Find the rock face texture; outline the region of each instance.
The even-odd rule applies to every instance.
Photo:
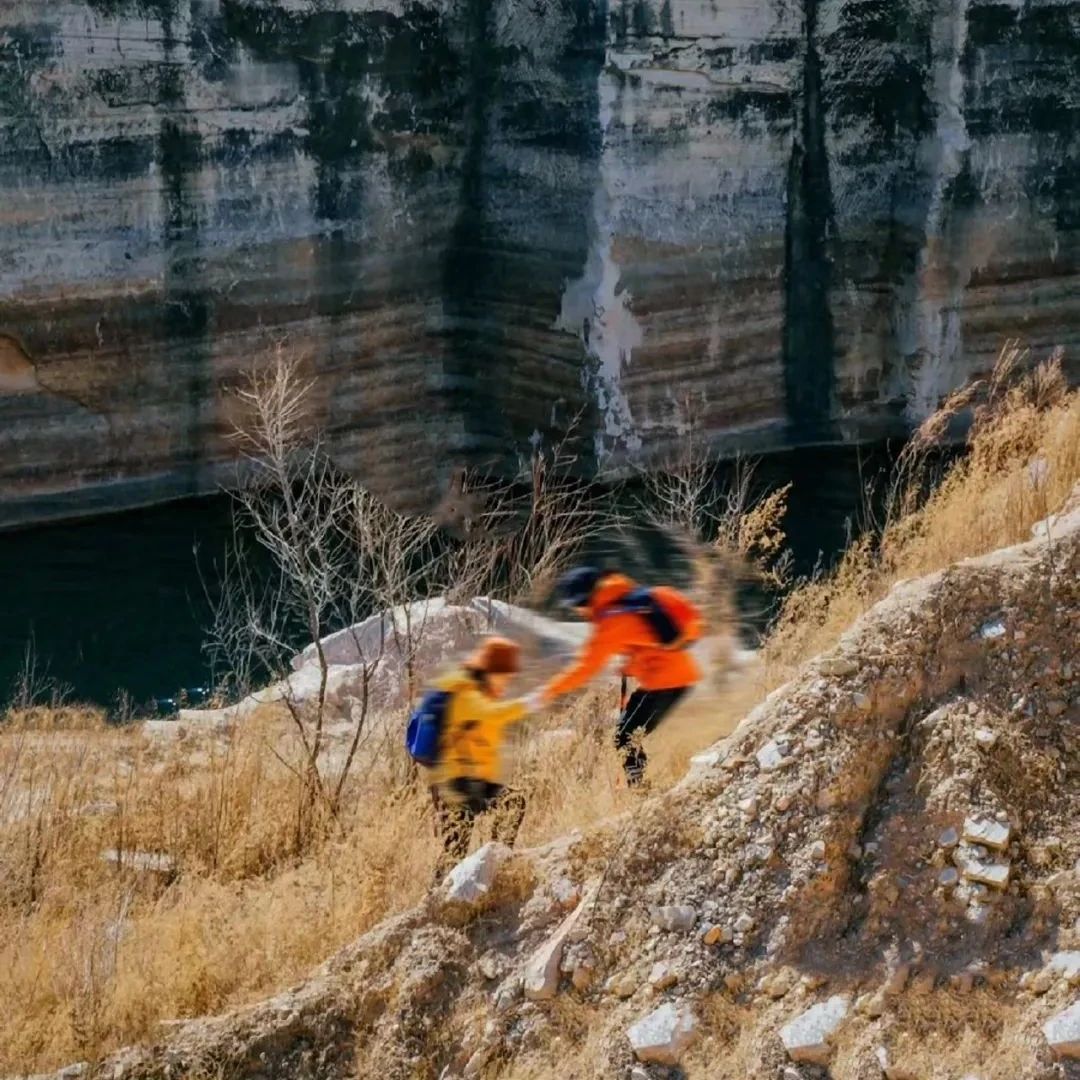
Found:
[[[873,438],[903,429],[970,373],[986,369],[1005,335],[1019,335],[1039,353],[1080,339],[1080,0],[885,0],[542,0],[526,5],[509,0],[50,0],[9,0],[0,7],[0,525],[207,492],[232,474],[230,385],[281,349],[317,376],[313,410],[340,462],[404,509],[431,506],[455,463],[482,463],[509,470],[534,434],[558,435],[579,415],[590,467],[663,452],[693,423],[719,452]]]

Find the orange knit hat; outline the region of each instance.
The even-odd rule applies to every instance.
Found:
[[[487,637],[465,662],[465,667],[471,670],[487,674],[513,674],[520,671],[520,646],[510,639],[498,637]]]

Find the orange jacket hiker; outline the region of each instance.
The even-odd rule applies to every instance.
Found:
[[[548,701],[580,688],[602,671],[612,657],[624,656],[623,675],[636,680],[641,690],[648,691],[666,690],[695,685],[703,677],[698,664],[686,647],[700,637],[703,627],[700,612],[683,594],[672,588],[658,587],[648,591],[681,632],[680,640],[666,645],[662,643],[654,626],[646,614],[621,607],[639,586],[623,574],[596,574],[594,582],[584,582],[580,604],[574,603],[574,595],[564,596],[564,601],[584,612],[596,629],[573,665],[550,681],[542,692],[543,700]]]

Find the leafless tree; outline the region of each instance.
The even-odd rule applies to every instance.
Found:
[[[557,576],[591,543],[616,530],[620,523],[617,494],[610,486],[601,492],[580,467],[579,455],[574,448],[581,417],[577,416],[561,439],[549,445],[537,440],[516,479],[509,483],[466,473],[462,493],[483,509],[471,536],[456,552],[456,587],[459,592],[501,597],[516,603],[535,603],[547,595]]]

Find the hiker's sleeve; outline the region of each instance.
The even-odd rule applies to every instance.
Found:
[[[467,701],[462,703],[470,713],[482,718],[483,722],[500,728],[518,722],[524,718],[527,711],[524,699],[517,699],[505,702],[497,702],[475,690],[466,691],[469,696]]]
[[[524,699],[516,699],[511,701],[489,705],[491,718],[500,726],[508,726],[521,720],[527,715],[527,707]]]
[[[618,617],[606,619],[582,649],[575,663],[551,680],[542,690],[542,697],[547,702],[580,688],[601,672],[611,658],[618,651],[617,642],[612,631]]]

